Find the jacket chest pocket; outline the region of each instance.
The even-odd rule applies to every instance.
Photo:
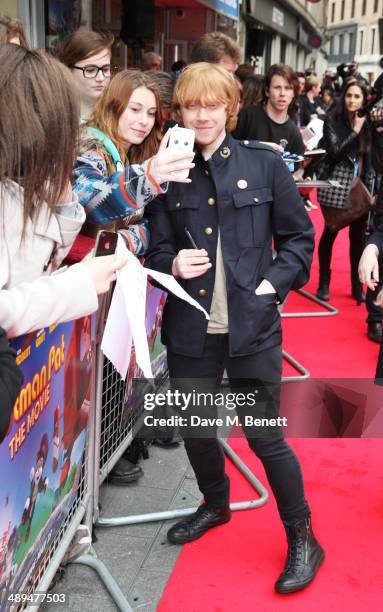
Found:
[[[173,196],[166,199],[166,209],[170,214],[173,226],[175,230],[179,244],[179,248],[191,248],[190,242],[189,242],[185,233],[185,226],[191,231],[192,231],[198,217],[198,212],[200,205],[200,201],[198,195],[177,197]]]
[[[271,220],[272,190],[267,187],[236,192],[233,196],[233,200],[236,220],[235,224],[237,233],[238,243],[241,247],[252,247],[263,246],[270,239],[271,229]]]

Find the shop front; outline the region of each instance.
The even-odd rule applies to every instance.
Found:
[[[291,9],[290,3],[265,0],[247,0],[244,4],[244,18],[246,26],[245,60],[255,63],[257,67],[257,72],[264,72],[274,63],[285,63],[291,65],[297,70],[303,70],[310,64],[312,48],[310,41],[312,36],[317,30],[312,18],[305,18],[302,10],[296,11]]]

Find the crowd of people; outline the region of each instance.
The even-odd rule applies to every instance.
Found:
[[[296,73],[291,66],[273,64],[264,76],[255,75],[252,64],[240,64],[241,50],[233,40],[218,32],[205,34],[195,45],[188,62],[175,62],[168,73],[162,71],[162,58],[154,52],[144,53],[141,67],[117,71],[111,64],[113,35],[79,30],[67,37],[57,59],[42,51],[29,48],[20,22],[4,18],[0,22],[0,325],[1,393],[12,407],[21,379],[4,334],[11,338],[54,323],[81,317],[98,309],[98,295],[106,292],[127,260],[117,255],[95,258],[90,254],[68,268],[60,268],[79,233],[94,239],[101,228],[118,232],[132,254],[146,256],[146,266],[173,275],[211,315],[208,323],[196,309],[168,294],[162,328],[172,387],[185,389],[206,379],[206,385],[217,388],[226,369],[233,390],[258,385],[267,416],[278,414],[281,373],[281,331],[277,305],[285,299],[289,290],[307,283],[314,246],[314,234],[308,211],[316,205],[301,197],[293,180],[306,148],[302,129],[314,119],[323,119],[323,137],[318,146],[326,151],[319,160],[304,163],[304,177],[328,179],[341,168],[348,185],[340,192],[332,189],[320,190],[318,198],[323,210],[331,208],[335,217],[345,210],[353,179],[358,177],[377,201],[374,223],[377,228],[382,213],[383,111],[369,106],[374,91],[354,72],[346,76],[340,92],[314,74]],[[325,556],[314,534],[299,461],[279,429],[256,436],[244,427],[250,447],[262,461],[287,534],[288,554],[285,567],[274,588],[284,594],[303,589],[313,580]],[[172,527],[167,536],[173,544],[193,541],[211,528],[230,521],[229,480],[224,470],[223,452],[215,437],[198,438],[187,429],[181,433],[204,500],[196,513]],[[381,258],[383,249],[383,230],[374,233],[365,247],[367,211],[349,223],[351,291],[359,305],[364,298],[363,285],[367,285],[368,338],[379,343],[382,338]],[[331,255],[337,232],[326,221],[319,245],[319,299],[330,299]],[[196,150],[189,154],[172,152],[167,146],[174,121],[195,132]],[[125,485],[137,479],[143,471],[124,456],[109,475],[112,482]],[[2,409],[0,436],[8,428]],[[185,226],[196,245],[191,247]],[[188,179],[176,173],[188,170]]]

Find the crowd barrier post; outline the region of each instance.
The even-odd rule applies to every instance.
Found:
[[[315,296],[303,289],[297,289],[296,292],[306,298],[323,307],[326,312],[310,311],[297,312],[287,313],[282,313],[281,316],[283,318],[289,318],[312,317],[323,317],[336,316],[339,312],[337,308]]]

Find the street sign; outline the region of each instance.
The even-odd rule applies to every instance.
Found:
[[[315,49],[319,49],[322,45],[322,36],[318,33],[317,32],[315,33],[310,35],[308,39],[308,43],[311,47]]]

